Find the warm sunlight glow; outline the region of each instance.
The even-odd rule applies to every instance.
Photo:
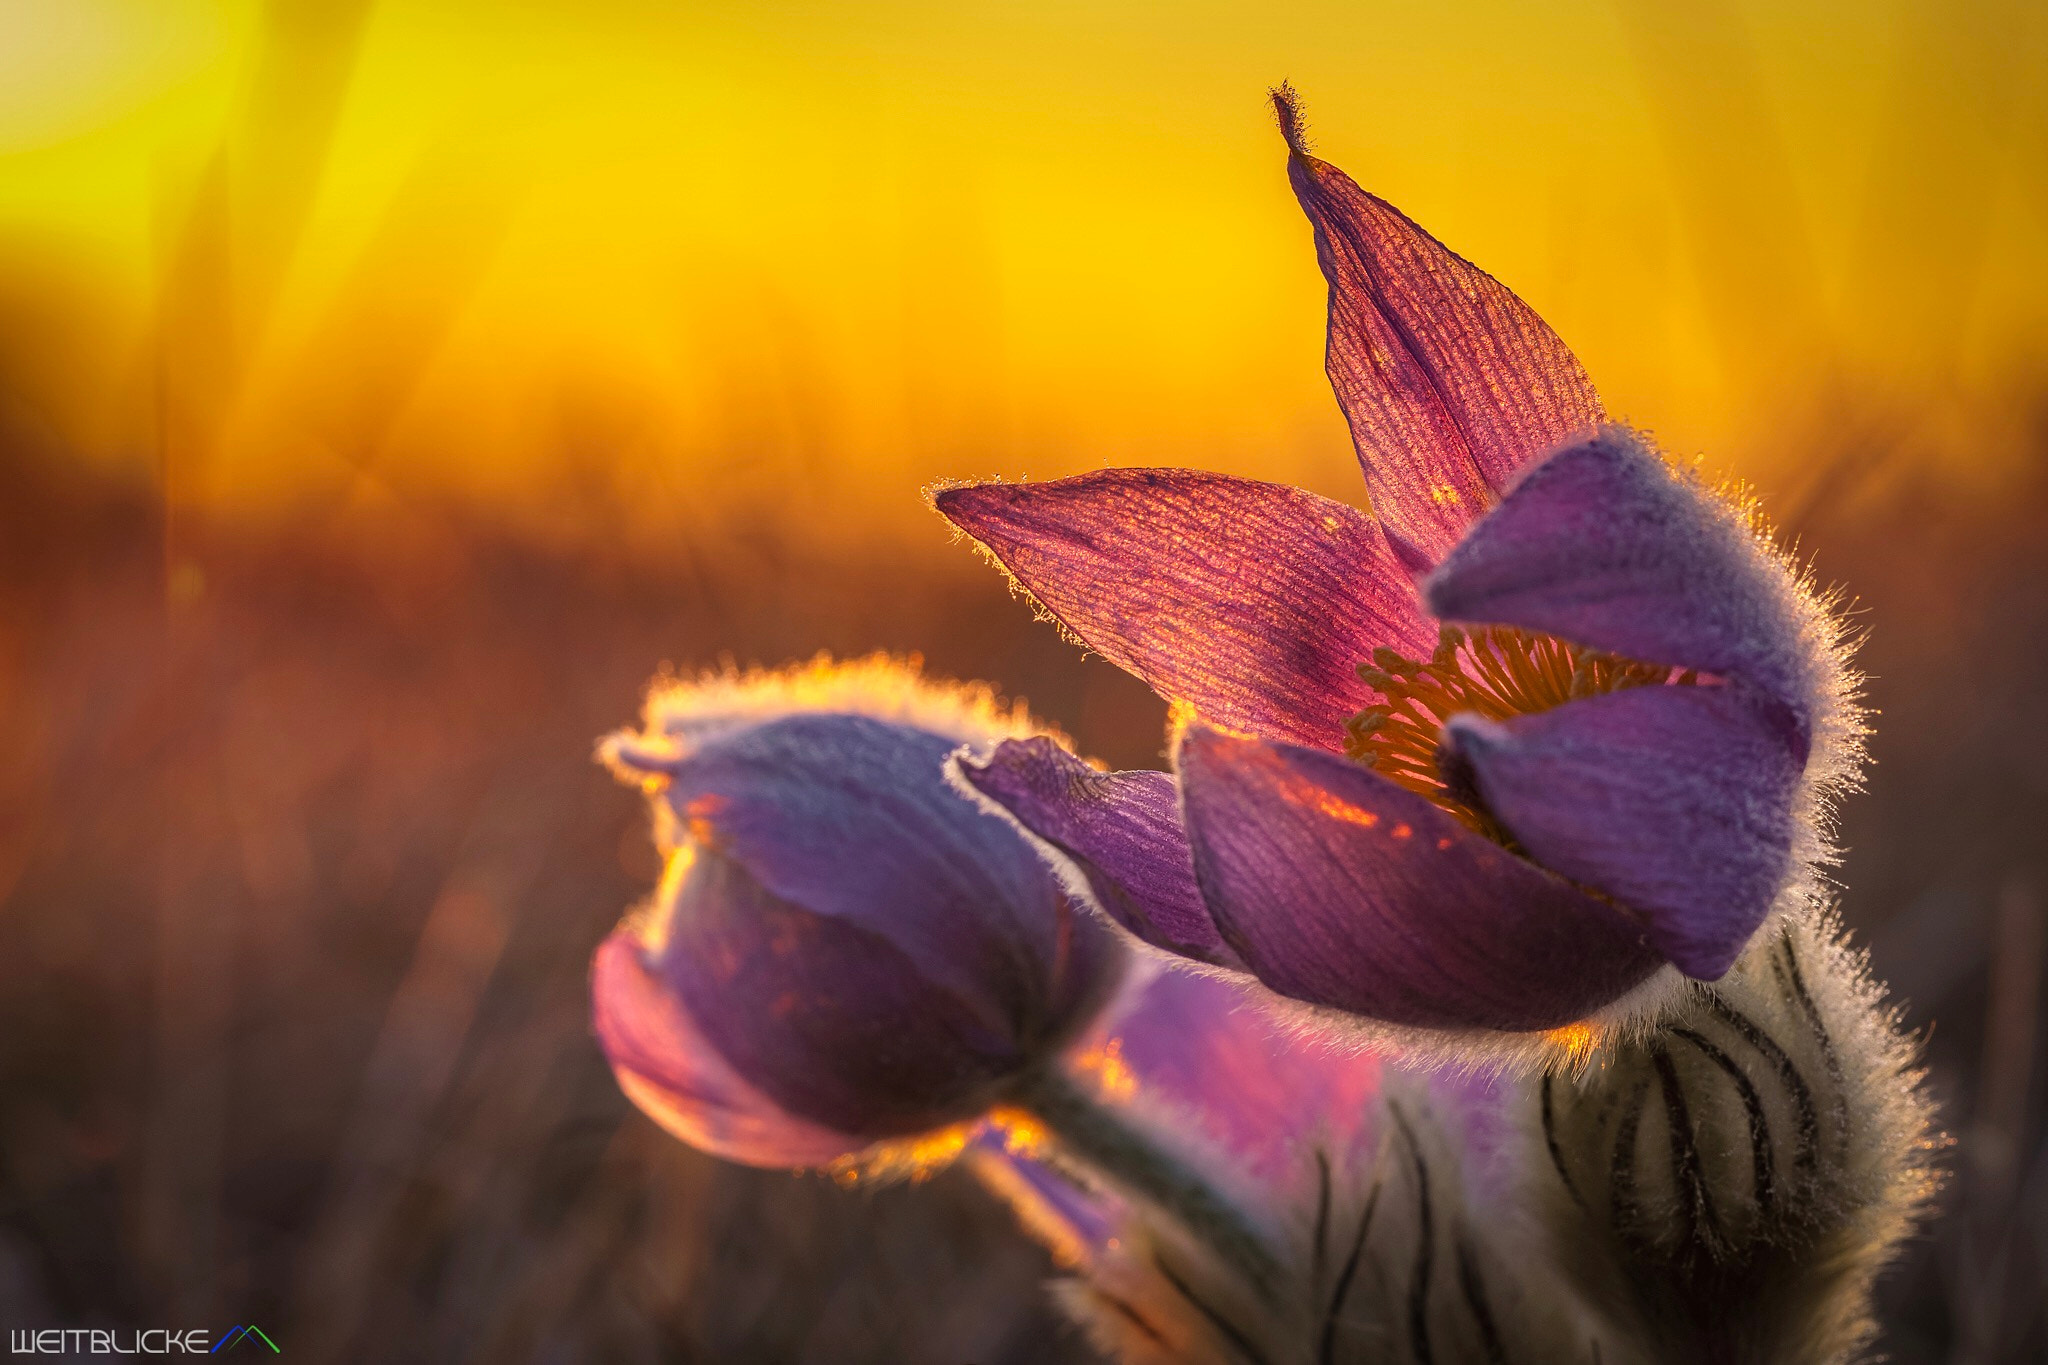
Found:
[[[1027,1111],[1019,1108],[1004,1106],[991,1110],[988,1120],[1002,1137],[1006,1150],[1015,1155],[1029,1157],[1041,1156],[1052,1147],[1052,1138],[1045,1126],[1039,1119]]]
[[[1092,1077],[1103,1096],[1112,1101],[1127,1101],[1136,1093],[1137,1085],[1136,1077],[1124,1058],[1121,1038],[1112,1038],[1103,1046],[1085,1051],[1074,1058],[1074,1067]]]
[[[1806,432],[1852,398],[1912,412],[1937,456],[1955,405],[1995,403],[2048,349],[2039,140],[2007,135],[2009,92],[2028,58],[2015,3],[1965,27],[1898,5],[1535,8],[1494,0],[1448,26],[1429,8],[1322,3],[1162,17],[1147,8],[869,5],[788,15],[778,7],[351,4],[285,8],[97,3],[7,10],[0,46],[0,368],[59,446],[164,483],[175,505],[349,517],[450,497],[541,533],[664,553],[736,511],[765,509],[824,539],[929,525],[914,490],[936,476],[1057,475],[1105,463],[1202,465],[1356,496],[1343,428],[1321,374],[1323,291],[1262,97],[1283,76],[1304,92],[1317,145],[1533,302],[1585,359],[1617,414],[1774,484],[1798,480]],[[1996,463],[1996,446],[1973,440],[1954,459]]]
[[[863,1179],[924,1181],[956,1160],[981,1129],[980,1122],[959,1124],[904,1140],[883,1144],[833,1169],[832,1176],[841,1185],[851,1185]]]
[[[1569,1067],[1578,1067],[1589,1055],[1600,1038],[1596,1029],[1591,1023],[1581,1021],[1547,1031],[1544,1036],[1547,1041],[1564,1054],[1565,1064]]]

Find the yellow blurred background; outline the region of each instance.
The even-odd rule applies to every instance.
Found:
[[[826,541],[935,533],[913,494],[935,476],[1056,475],[1100,464],[1175,463],[1264,475],[1358,497],[1341,423],[1320,372],[1322,291],[1262,92],[1287,77],[1306,94],[1319,150],[1523,294],[1575,345],[1618,414],[1782,492],[1847,422],[1909,426],[1918,452],[1958,478],[1996,479],[2016,455],[2005,433],[2048,362],[2048,17],[2019,1],[1770,4],[1748,2],[1159,4],[202,3],[16,2],[0,7],[0,328],[13,402],[72,457],[160,481],[175,504],[265,516],[400,516],[405,505],[456,498],[527,534],[655,547],[755,506]],[[588,525],[593,494],[614,514]]]

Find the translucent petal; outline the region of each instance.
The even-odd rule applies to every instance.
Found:
[[[727,1159],[765,1167],[818,1167],[868,1145],[861,1139],[792,1115],[740,1077],[704,1036],[688,1010],[647,968],[645,947],[636,933],[621,929],[605,940],[593,958],[591,987],[594,1030],[626,1094],[664,1128],[691,1145]]]
[[[1190,726],[1177,750],[1184,808],[1199,883],[1222,935],[1259,979],[1282,994],[1394,1023],[1429,1027],[1534,1030],[1565,1025],[1615,1000],[1662,964],[1639,923],[1624,912],[1473,832],[1430,803],[1357,763],[1302,748]]]
[[[666,940],[651,966],[695,1022],[698,1031],[737,1072],[785,1111],[870,1142],[929,1130],[981,1113],[997,1085],[1020,1069],[1037,1051],[1014,1025],[990,1027],[985,1011],[932,980],[892,941],[845,918],[812,913],[770,894],[742,865],[715,852],[699,851],[666,909]]]
[[[1149,771],[1102,773],[1045,738],[1002,742],[984,762],[963,757],[958,766],[962,780],[1012,814],[1018,822],[1067,858],[1085,877],[1092,897],[1105,914],[1147,943],[1210,964],[1241,966],[1212,923],[1196,884],[1186,835],[1181,825],[1177,790],[1169,773]]]
[[[1387,203],[1362,190],[1340,170],[1298,151],[1290,160],[1290,180],[1314,228],[1318,260],[1330,287],[1327,371],[1351,430],[1375,511],[1405,560],[1420,570],[1436,563],[1504,488],[1520,465],[1604,421],[1602,405],[1582,366],[1541,317],[1495,279],[1455,254]]]
[[[1410,579],[1370,515],[1286,486],[1190,471],[1117,469],[1047,483],[967,485],[937,493],[937,509],[988,549],[1058,620],[1091,647],[1171,699],[1192,704],[1203,717],[1232,728],[1336,751],[1342,748],[1345,720],[1373,700],[1353,672],[1379,645],[1427,653],[1437,634],[1418,609]]]

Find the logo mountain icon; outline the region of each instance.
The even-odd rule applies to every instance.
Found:
[[[252,1325],[236,1325],[214,1345],[209,1354],[217,1354],[224,1350],[240,1346],[252,1340],[259,1341],[274,1353],[282,1352],[259,1327]]]

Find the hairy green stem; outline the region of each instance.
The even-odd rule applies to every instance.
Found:
[[[1269,1294],[1278,1277],[1278,1265],[1266,1241],[1240,1208],[1218,1191],[1211,1182],[1114,1109],[1101,1103],[1063,1074],[1049,1068],[1024,1079],[1012,1101],[1043,1123],[1067,1154],[1111,1184],[1162,1209],[1241,1271],[1262,1294]]]

